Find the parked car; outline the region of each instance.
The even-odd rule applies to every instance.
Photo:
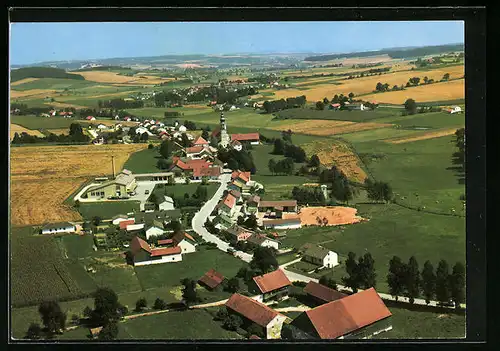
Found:
[[[149,194],[151,192],[149,190],[145,190],[145,194]]]

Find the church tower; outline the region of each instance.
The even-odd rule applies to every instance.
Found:
[[[220,146],[226,148],[228,147],[230,142],[230,138],[227,132],[227,128],[224,115],[222,111],[221,113],[220,120]]]

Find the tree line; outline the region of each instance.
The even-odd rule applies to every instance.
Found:
[[[271,113],[279,111],[286,109],[301,107],[305,105],[306,101],[306,95],[284,99],[270,101],[266,101],[263,103],[263,107],[266,113]]]
[[[244,148],[240,151],[233,149],[228,150],[224,149],[219,150],[217,157],[220,161],[227,164],[227,168],[234,170],[249,171],[253,174],[255,174],[257,170],[253,159],[252,153]]]
[[[348,203],[353,197],[355,190],[353,186],[350,183],[346,175],[334,165],[330,169],[326,169],[322,170],[319,176],[319,182],[323,184],[330,184],[331,188],[331,197],[332,197],[340,201]]]
[[[141,100],[126,100],[122,98],[115,98],[117,99],[113,99],[102,101],[100,106],[98,107],[118,109],[135,108],[140,108],[144,107],[144,102]],[[99,105],[99,100],[98,103]]]
[[[461,129],[457,129],[454,135],[454,139],[455,145],[458,149],[458,151],[453,154],[453,156],[455,160],[455,162],[461,165],[464,170],[465,166],[465,128],[459,128]]]
[[[80,143],[89,142],[90,138],[84,134],[81,125],[77,123],[71,123],[69,130],[69,135],[58,135],[51,133],[47,136],[41,137],[30,135],[25,132],[19,134],[16,132],[11,143],[14,144],[21,144],[44,143],[54,143],[58,142],[65,143]]]
[[[326,200],[323,193],[319,187],[302,187],[294,186],[292,190],[292,198],[296,200],[298,204],[319,204],[324,205]]]

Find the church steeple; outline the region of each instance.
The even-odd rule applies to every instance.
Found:
[[[225,118],[223,113],[221,110],[220,119],[220,125],[221,131],[223,130],[227,130],[226,125]]]
[[[230,142],[230,137],[227,132],[227,128],[225,118],[223,113],[221,110],[220,121],[220,145],[225,148],[227,148]]]

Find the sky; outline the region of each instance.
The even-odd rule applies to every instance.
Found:
[[[464,21],[392,21],[390,22],[102,22],[60,23],[11,23],[10,40],[10,64],[30,64],[47,61],[82,60],[125,57],[157,56],[175,54],[285,53],[342,53],[375,50],[393,47],[437,45],[464,42]]]

